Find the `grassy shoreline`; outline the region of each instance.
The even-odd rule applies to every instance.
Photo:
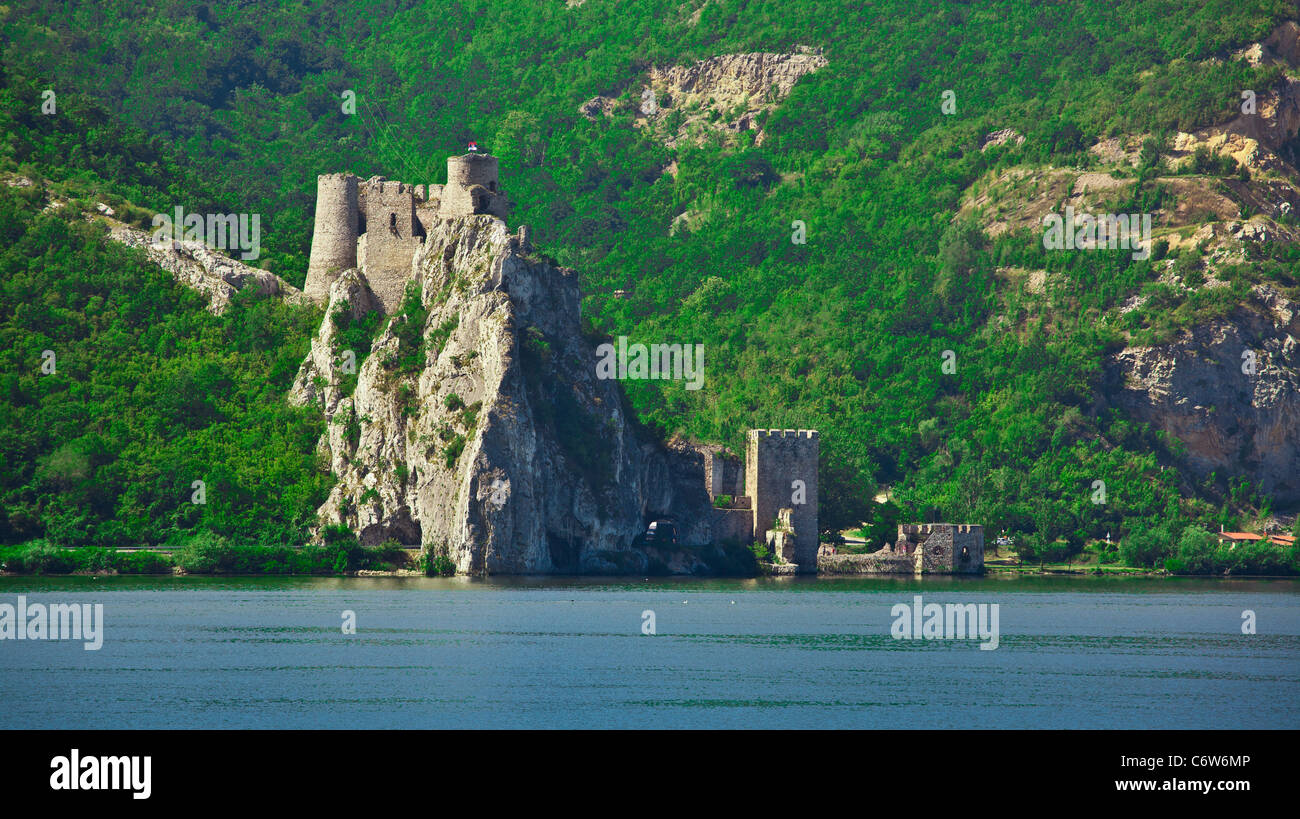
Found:
[[[352,540],[319,545],[287,546],[235,545],[221,538],[205,536],[193,539],[175,548],[159,550],[145,548],[124,550],[90,547],[61,547],[40,541],[14,546],[0,547],[0,575],[157,575],[180,574],[261,576],[270,575],[348,576],[363,572],[425,572],[425,561],[396,543],[364,548]]]
[[[454,574],[448,567],[426,559],[425,554],[393,544],[365,548],[354,543],[301,546],[244,546],[206,543],[168,550],[140,549],[115,550],[83,547],[61,547],[40,542],[0,548],[0,577],[31,576],[136,576],[185,575],[247,577],[268,576],[365,577],[417,577]],[[1097,577],[1102,576],[1140,576],[1152,578],[1297,579],[1297,574],[1213,572],[1172,572],[1166,569],[1072,563],[1018,564],[1005,559],[985,564],[984,575]],[[757,573],[713,575],[732,577],[763,576]]]

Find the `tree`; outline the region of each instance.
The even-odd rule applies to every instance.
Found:
[[[535,115],[521,110],[514,110],[506,114],[489,148],[505,168],[509,169],[537,167],[544,163],[545,149],[541,135],[541,123]]]

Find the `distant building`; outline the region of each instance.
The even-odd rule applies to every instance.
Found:
[[[931,524],[899,524],[897,542],[870,554],[823,554],[817,568],[821,572],[836,574],[970,574],[983,572],[984,548],[984,537],[982,525],[935,523]]]
[[[1230,532],[1222,531],[1217,535],[1221,543],[1235,543],[1258,542],[1266,539],[1265,535],[1243,532]]]

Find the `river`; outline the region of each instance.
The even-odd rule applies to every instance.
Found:
[[[72,641],[0,639],[0,728],[835,728],[1300,728],[1300,581],[1091,577],[733,579],[443,578],[0,577],[0,604],[102,603],[104,645],[94,652]],[[892,608],[919,595],[927,603],[998,604],[998,648],[981,651],[979,639],[894,639]],[[1245,611],[1254,612],[1255,634],[1241,633]],[[355,634],[344,633],[345,611],[355,614]]]

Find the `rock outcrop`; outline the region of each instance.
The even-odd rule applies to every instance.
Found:
[[[1182,332],[1173,342],[1153,347],[1125,348],[1108,361],[1106,394],[1112,404],[1183,443],[1191,472],[1202,479],[1214,471],[1220,479],[1243,476],[1282,505],[1300,503],[1300,350],[1300,305],[1268,285],[1255,285],[1250,301],[1227,317]]]
[[[627,410],[616,382],[596,378],[594,347],[580,331],[577,275],[530,253],[525,236],[509,234],[503,221],[485,214],[432,220],[424,245],[416,254],[411,291],[419,296],[391,316],[357,370],[355,390],[348,396],[331,316],[344,309],[359,317],[375,305],[362,269],[345,271],[331,286],[327,316],[290,394],[293,401],[318,405],[330,422],[319,449],[340,481],[320,510],[321,526],[341,522],[368,544],[391,539],[448,554],[459,572],[472,574],[643,571],[652,557],[632,544],[649,519],[673,513],[681,545],[708,543],[710,503],[704,489],[702,457],[694,450],[665,448],[642,433]]]
[[[224,313],[235,295],[250,284],[255,286],[259,295],[281,297],[294,302],[302,300],[301,291],[268,271],[246,265],[196,241],[153,242],[151,234],[110,218],[99,217],[108,224],[110,238],[123,244],[143,249],[151,261],[174,275],[178,281],[202,294],[208,301],[208,311],[218,315]]]
[[[992,147],[997,147],[1010,143],[1017,146],[1024,144],[1025,138],[1022,134],[1012,129],[1003,129],[988,133],[982,138],[980,150],[982,152]]]
[[[1174,165],[1189,157],[1200,147],[1214,154],[1230,156],[1240,164],[1254,170],[1294,173],[1291,164],[1295,157],[1286,156],[1289,142],[1300,130],[1300,25],[1289,20],[1281,24],[1264,40],[1237,51],[1232,56],[1254,65],[1279,65],[1284,70],[1281,79],[1273,88],[1260,90],[1253,101],[1254,111],[1243,110],[1240,116],[1225,124],[1199,130],[1193,133],[1177,133],[1171,154]]]
[[[722,55],[688,65],[651,68],[640,90],[634,117],[638,125],[661,134],[666,146],[671,147],[693,139],[698,142],[709,131],[735,134],[755,130],[755,144],[762,144],[765,135],[761,127],[762,114],[771,110],[788,95],[798,79],[827,65],[828,61],[818,49],[801,48],[793,53],[783,54],[762,52]],[[590,119],[606,116],[619,109],[616,98],[597,96],[579,106],[580,114]]]
[[[96,202],[94,213],[86,212],[82,214],[85,218],[102,223],[107,229],[107,237],[122,244],[143,249],[151,262],[174,275],[177,281],[203,295],[208,302],[207,310],[217,315],[223,314],[236,294],[251,284],[260,296],[278,297],[293,302],[304,301],[301,291],[271,272],[246,265],[199,241],[153,241],[153,234],[120,221],[114,208],[102,202]],[[29,188],[39,186],[46,191],[44,211],[51,212],[68,206],[68,200],[49,195],[50,181],[41,177],[36,180],[15,174],[0,175],[8,187]]]

